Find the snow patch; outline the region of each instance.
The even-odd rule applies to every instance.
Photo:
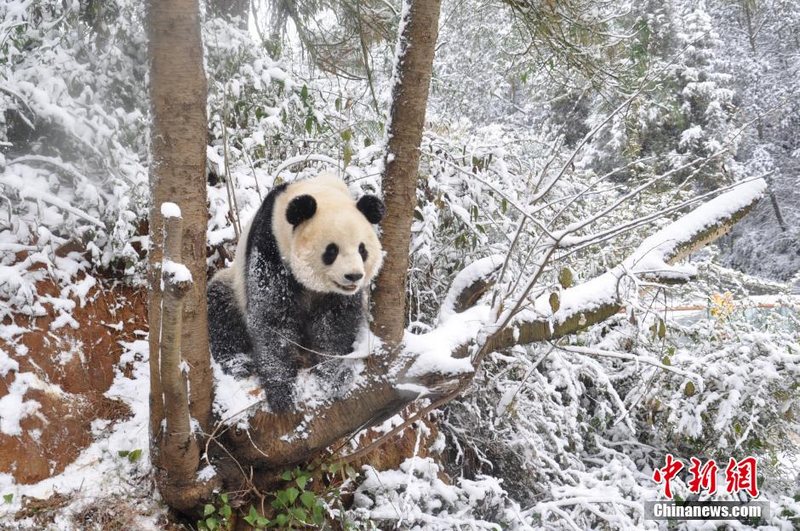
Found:
[[[487,322],[491,313],[490,307],[481,304],[458,314],[455,314],[429,333],[416,335],[406,332],[404,339],[406,352],[417,358],[406,375],[412,378],[434,373],[448,375],[454,375],[472,372],[473,368],[469,358],[454,358],[450,355],[458,347],[466,344],[475,337],[475,330],[483,327]]]
[[[215,393],[213,408],[216,415],[222,422],[235,424],[236,428],[247,429],[249,425],[248,421],[256,406],[266,407],[266,395],[256,376],[251,376],[244,378],[237,378],[223,372],[222,368],[216,361],[212,360],[211,364],[214,375]]]
[[[161,213],[164,218],[182,218],[182,213],[180,208],[177,204],[170,202],[163,202],[160,209]]]
[[[477,280],[488,277],[492,272],[501,268],[505,258],[505,255],[496,254],[478,260],[474,262],[460,271],[453,280],[441,308],[439,316],[439,322],[442,322],[450,318],[455,312],[455,305],[460,294]]]
[[[170,277],[171,281],[176,283],[183,282],[192,282],[192,276],[190,271],[184,264],[165,259],[162,265],[162,271],[166,276]]]

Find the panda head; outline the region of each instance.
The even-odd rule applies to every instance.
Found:
[[[278,199],[273,215],[273,225],[280,254],[297,281],[306,288],[316,292],[352,295],[360,291],[372,281],[382,265],[383,253],[373,225],[380,222],[384,213],[384,205],[376,196],[366,195],[355,201],[343,181],[326,173],[321,176],[292,184]]]

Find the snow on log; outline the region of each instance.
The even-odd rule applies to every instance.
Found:
[[[456,313],[460,312],[474,305],[478,298],[491,284],[489,280],[492,275],[502,267],[505,259],[505,255],[492,255],[476,261],[462,269],[455,277],[441,306],[438,322],[442,323]]]
[[[327,402],[315,408],[303,408],[299,411],[278,414],[263,410],[256,411],[249,420],[250,430],[226,429],[220,435],[221,443],[239,462],[270,467],[278,467],[301,462],[325,449],[339,439],[363,428],[378,423],[395,414],[418,396],[418,392],[410,392],[399,387],[389,378],[376,374],[371,382],[352,390],[348,395],[338,400]]]

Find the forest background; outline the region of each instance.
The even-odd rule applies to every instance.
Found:
[[[681,286],[627,274],[614,294],[626,310],[570,336],[490,353],[464,396],[404,430],[396,457],[335,471],[342,476],[331,489],[315,490],[312,506],[346,525],[434,528],[643,528],[642,502],[662,492],[651,476],[668,452],[683,459],[758,456],[762,498],[771,501],[770,527],[780,530],[797,526],[800,359],[796,287],[800,281],[800,4],[789,0],[568,2],[445,0],[442,4],[420,159],[407,286],[407,330],[422,336],[446,321],[448,292],[469,266],[497,256],[504,265],[508,301],[538,262],[529,255],[549,233],[581,226],[570,245],[547,261],[529,298],[544,297],[552,310],[608,295],[587,289],[580,302],[562,295],[625,263],[647,237],[721,192],[732,203],[763,197],[729,234],[691,255],[690,266],[672,270]],[[0,526],[67,529],[177,526],[154,490],[148,451],[148,359],[145,296],[150,199],[148,131],[152,123],[144,5],[130,1],[9,0],[0,7],[0,313]],[[240,229],[272,185],[332,169],[358,190],[381,192],[401,3],[383,0],[214,2],[201,6],[207,97],[208,274],[229,262]],[[227,501],[215,500],[210,517],[225,522]],[[690,496],[685,480],[677,479],[672,488],[682,499]],[[387,432],[404,421],[395,416],[377,430]],[[241,404],[233,397],[220,414]]]

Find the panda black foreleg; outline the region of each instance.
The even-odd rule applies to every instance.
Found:
[[[214,279],[209,283],[207,292],[209,345],[213,358],[220,364],[224,372],[239,377],[247,376],[253,373],[253,369],[251,361],[251,345],[243,315],[240,310],[232,287],[225,281]]]
[[[355,378],[353,361],[349,359],[340,359],[336,356],[344,356],[352,352],[358,331],[365,323],[363,315],[363,305],[361,295],[348,296],[330,295],[319,305],[317,318],[306,327],[307,342],[316,351],[324,354],[319,364],[312,371],[328,389],[330,396],[336,398],[344,396],[351,388]]]
[[[293,353],[297,347],[279,334],[269,330],[261,330],[255,334],[255,350],[254,354],[255,370],[259,377],[268,402],[273,411],[281,412],[293,409],[294,405],[294,384],[298,371],[298,367],[294,361]]]

